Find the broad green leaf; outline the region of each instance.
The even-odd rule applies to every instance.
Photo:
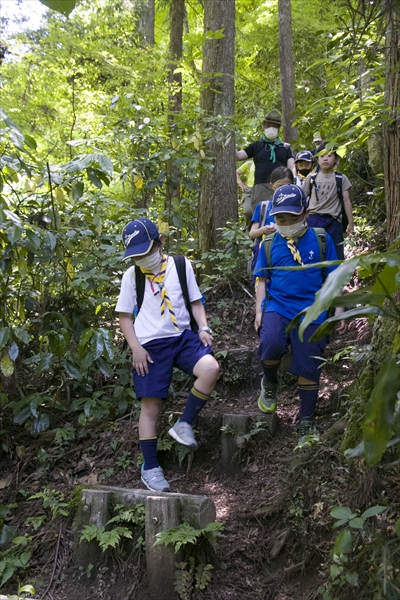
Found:
[[[3,348],[6,344],[10,336],[10,329],[7,327],[2,327],[4,328],[0,328],[0,349]]]
[[[13,418],[13,422],[20,425],[22,424],[28,419],[32,417],[31,409],[29,405],[27,406],[26,406],[17,413],[15,414]]]
[[[13,361],[15,362],[19,355],[19,350],[18,345],[14,342],[13,342],[10,347],[8,351],[8,354]]]
[[[359,317],[371,316],[384,316],[387,314],[383,310],[378,307],[370,306],[366,306],[353,309],[354,310],[346,311],[340,315],[331,317],[325,320],[318,328],[311,337],[310,340],[313,341],[320,339],[325,336],[329,334],[334,328],[336,324],[342,320],[347,320]]]
[[[77,181],[73,186],[71,192],[73,201],[77,201],[82,197],[84,190],[84,185],[82,181]]]
[[[37,435],[45,431],[49,428],[49,416],[48,414],[44,414],[38,413],[38,415],[33,421],[30,428],[30,433],[33,435]]]
[[[390,295],[396,292],[399,288],[399,284],[397,278],[399,271],[398,265],[394,266],[390,266],[386,264],[383,270],[377,277],[375,283],[371,289],[372,292],[385,295]]]
[[[350,586],[354,587],[357,586],[358,582],[358,574],[356,573],[351,572],[345,574],[346,579]]]
[[[351,528],[360,529],[363,527],[364,523],[364,519],[361,518],[361,517],[357,517],[349,521],[349,525]]]
[[[338,556],[349,553],[352,548],[352,535],[350,529],[346,528],[339,533],[336,539],[335,544],[333,549],[333,553]]]
[[[93,356],[94,360],[96,360],[102,355],[104,347],[104,341],[101,332],[97,331],[95,331],[93,338],[92,336],[91,345],[91,349]]]
[[[13,225],[7,228],[7,236],[10,243],[10,244],[14,245],[15,243],[19,241],[22,235],[22,228],[18,226],[14,225]]]
[[[385,511],[389,507],[384,506],[380,506],[378,505],[376,506],[370,507],[369,509],[365,510],[361,516],[361,518],[365,519],[374,516],[381,513]]]
[[[334,298],[340,294],[342,289],[348,282],[352,276],[355,269],[359,263],[359,257],[344,261],[337,269],[329,274],[321,289],[317,292],[316,297],[314,302],[306,311],[304,319],[301,324],[299,330],[299,336],[302,341],[303,334],[307,326],[317,319],[322,312],[329,309]]]
[[[59,12],[68,17],[70,13],[74,10],[77,0],[40,0],[41,3],[49,8],[54,11]]]
[[[23,327],[16,327],[13,331],[14,335],[22,342],[26,344],[29,344],[31,338],[30,335],[27,330]]]
[[[18,149],[23,150],[24,138],[24,137],[20,132],[19,130],[12,128],[9,133],[9,137],[12,142]]]
[[[61,332],[50,331],[48,334],[49,346],[52,353],[59,357],[64,355],[68,349],[69,345],[69,337],[66,331]]]
[[[87,172],[89,180],[98,188],[101,189],[103,184],[102,183],[102,182],[97,175],[97,171],[89,168]]]
[[[111,379],[114,375],[114,371],[112,367],[101,357],[99,357],[96,362],[100,370],[103,374],[105,376]]]
[[[82,381],[82,374],[80,370],[74,365],[69,361],[65,361],[63,365],[66,372],[67,372],[68,376],[77,381]]]
[[[342,573],[343,569],[343,567],[335,564],[332,564],[330,568],[330,576],[332,580],[334,580]]]
[[[356,515],[347,507],[339,506],[333,508],[330,513],[331,516],[336,519],[349,519]]]
[[[365,459],[369,467],[375,466],[380,460],[392,435],[392,428],[394,420],[394,412],[397,400],[397,381],[398,373],[397,358],[395,354],[385,359],[376,378],[376,382],[366,407],[366,413],[362,428],[365,448]]]
[[[8,377],[12,375],[14,371],[14,366],[12,361],[8,355],[7,353],[1,360],[0,363],[0,368],[2,372],[5,377]]]

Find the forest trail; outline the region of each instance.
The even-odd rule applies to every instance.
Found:
[[[201,413],[196,425],[199,448],[189,469],[186,457],[181,465],[168,451],[159,454],[173,492],[207,495],[216,505],[217,519],[225,524],[224,536],[219,538],[211,584],[203,591],[195,590],[191,598],[210,600],[309,600],[315,597],[322,580],[318,573],[320,565],[330,546],[329,539],[324,542],[324,531],[332,530],[332,520],[327,513],[342,492],[336,491],[334,479],[343,469],[331,443],[338,440],[336,431],[330,439],[324,434],[340,417],[344,410],[339,401],[340,389],[352,381],[354,370],[349,361],[328,361],[322,377],[317,423],[322,440],[310,449],[295,450],[298,437],[294,430],[298,406],[295,378],[283,369],[280,373],[280,389],[278,409],[279,425],[274,436],[263,428],[254,434],[239,453],[240,467],[236,473],[228,474],[221,464],[221,431],[223,415],[229,413],[245,414],[256,413],[261,371],[256,354],[258,339],[253,328],[253,304],[247,295],[238,292],[224,302],[222,311],[220,301],[208,305],[212,323],[217,316],[224,324],[216,328],[216,354],[234,346],[248,346],[253,356],[247,384],[240,388],[229,386],[229,376],[222,357],[223,376],[216,395]],[[14,468],[16,478],[8,490],[2,490],[4,504],[19,501],[17,521],[22,524],[26,519],[43,513],[42,500],[29,500],[30,496],[45,488],[61,490],[68,500],[75,486],[99,484],[136,488],[142,486],[137,465],[140,458],[135,417],[130,415],[113,423],[94,423],[77,442],[64,447],[61,455],[52,457],[48,467],[37,462],[38,447],[45,442],[46,435],[29,443],[20,427],[12,426],[16,444],[25,444],[25,455]],[[54,519],[41,530],[48,547],[38,546],[32,560],[31,580],[35,580],[35,590],[43,595],[55,564],[53,582],[46,598],[53,600],[79,600],[83,584],[85,588],[85,599],[140,600],[146,596],[140,569],[131,564],[122,580],[118,581],[105,569],[89,581],[71,563],[71,521],[58,524]],[[346,346],[364,344],[369,331],[363,320],[350,324],[347,334],[331,342],[325,354],[326,358],[333,357]],[[166,402],[160,428],[161,437],[168,439],[168,414],[183,410],[190,381],[186,377],[175,382],[173,397]],[[127,595],[131,576],[138,582],[133,595]],[[330,488],[327,494],[320,493],[326,485]],[[24,490],[25,499],[21,498],[20,489]]]

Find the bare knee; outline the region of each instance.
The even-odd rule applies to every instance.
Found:
[[[198,379],[206,381],[210,384],[214,385],[218,379],[220,372],[220,367],[214,356],[208,355],[201,358],[195,366],[193,371],[193,375]]]

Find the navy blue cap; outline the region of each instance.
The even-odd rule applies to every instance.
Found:
[[[311,152],[306,150],[305,151],[301,151],[297,154],[295,162],[302,161],[313,162],[313,156]]]
[[[157,228],[151,220],[144,218],[139,218],[131,221],[123,230],[122,235],[122,239],[126,249],[123,260],[133,256],[142,256],[147,254],[153,246],[154,240],[160,236]]]
[[[303,190],[298,186],[293,184],[290,184],[279,187],[275,192],[272,201],[272,207],[270,212],[270,216],[281,213],[289,213],[299,215],[307,208],[307,198]]]

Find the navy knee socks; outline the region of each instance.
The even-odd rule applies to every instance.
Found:
[[[187,402],[183,413],[179,420],[187,423],[192,424],[194,420],[199,413],[205,405],[208,399],[209,399],[209,395],[205,395],[199,391],[193,386],[187,400]]]
[[[318,398],[319,385],[316,381],[315,383],[298,385],[298,390],[300,401],[300,422],[304,419],[313,419],[315,411]]]

